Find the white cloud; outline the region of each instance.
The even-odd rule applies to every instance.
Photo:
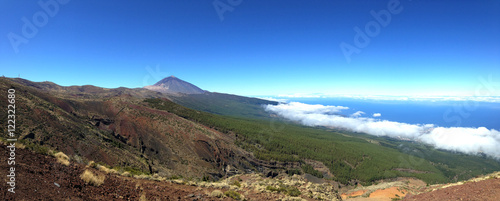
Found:
[[[432,124],[410,124],[371,118],[359,117],[365,112],[359,111],[351,115],[351,117],[344,117],[337,114],[342,110],[348,109],[348,107],[338,106],[311,105],[297,102],[292,102],[287,104],[271,105],[266,105],[266,110],[277,114],[293,121],[296,121],[309,126],[326,126],[345,129],[356,132],[360,132],[378,136],[385,136],[397,138],[405,138],[423,142],[444,150],[456,151],[470,154],[483,153],[500,159],[500,132],[493,129],[488,129],[483,127],[475,128],[455,127],[449,128],[441,127],[437,127]]]
[[[375,113],[374,112],[373,117],[380,117],[381,115],[381,113]]]
[[[281,103],[285,103],[289,101],[286,99],[281,99],[270,97],[257,97],[257,98],[265,100],[278,102]]]
[[[266,109],[277,113],[280,111],[287,111],[303,113],[308,114],[333,114],[338,113],[342,110],[350,109],[348,107],[340,106],[325,106],[318,104],[314,105],[306,104],[298,102],[291,102],[287,104],[271,105],[267,106]]]
[[[484,127],[474,128],[452,127],[450,128],[438,127],[429,132],[418,137],[423,142],[430,144],[443,149],[462,152],[470,154],[479,153],[483,153],[492,156],[500,157],[500,132],[494,130],[490,130]]]
[[[364,113],[365,115],[365,113],[361,111],[358,111],[354,113],[350,116],[353,117],[359,117],[363,115]]]

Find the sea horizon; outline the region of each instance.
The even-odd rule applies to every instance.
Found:
[[[336,106],[346,107],[349,109],[340,110],[337,114],[349,117],[353,117],[352,115],[359,111],[363,112],[355,117],[371,118],[382,121],[384,120],[410,124],[417,124],[419,125],[432,124],[437,127],[459,127],[476,128],[483,127],[490,129],[500,130],[500,102],[466,100],[426,99],[417,99],[404,100],[395,98],[391,99],[380,99],[352,97],[294,97],[272,96],[261,97],[262,99],[280,101],[283,103],[298,102],[311,105]]]

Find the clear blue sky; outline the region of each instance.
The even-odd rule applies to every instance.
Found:
[[[0,0],[0,74],[10,77],[20,77],[35,81],[51,81],[64,86],[89,84],[109,88],[124,86],[133,88],[153,84],[164,76],[174,75],[206,90],[243,95],[271,95],[301,93],[394,95],[474,95],[474,91],[481,83],[478,78],[492,76],[494,81],[500,82],[500,1],[493,0],[481,1],[465,0],[461,1],[401,0],[396,13],[392,13],[390,22],[376,30],[375,19],[369,11],[381,12],[388,11],[389,0],[326,0],[310,1],[280,0],[271,1],[257,0],[184,0],[180,1],[80,0],[61,1],[45,0],[40,2],[58,2],[56,13],[53,5],[48,6],[49,11],[45,11],[36,1],[22,1]],[[372,25],[370,42],[351,55],[349,63],[339,45],[344,42],[355,47],[355,26],[364,31],[367,24]],[[218,2],[219,9],[229,8],[233,10],[222,13],[223,20],[212,2]],[[28,26],[32,23],[37,29],[36,34]],[[500,95],[499,89],[492,95]]]

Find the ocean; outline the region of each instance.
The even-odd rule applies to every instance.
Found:
[[[438,101],[386,100],[371,100],[348,98],[287,98],[288,102],[299,102],[309,104],[317,104],[335,106],[344,106],[349,108],[340,112],[341,115],[349,116],[358,111],[365,112],[362,116],[376,119],[392,121],[411,124],[431,124],[442,127],[485,127],[489,129],[494,129],[500,132],[500,103],[472,101]],[[381,116],[375,117],[372,115],[379,112]]]

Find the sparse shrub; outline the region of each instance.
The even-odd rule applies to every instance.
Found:
[[[139,175],[134,175],[133,177],[137,179],[149,179],[152,177],[150,175],[146,175],[143,174]]]
[[[16,146],[16,148],[23,149],[27,148],[26,147],[25,145],[21,143],[17,143]]]
[[[150,172],[143,171],[142,169],[136,167],[126,166],[118,166],[120,167],[115,167],[113,168],[117,170],[117,172],[128,172],[131,176],[138,175],[136,176],[143,175],[151,175]],[[102,163],[103,165],[105,164],[103,163]]]
[[[56,157],[57,161],[58,162],[66,166],[68,166],[70,164],[69,159],[69,157],[65,154],[63,152],[59,152],[54,155]]]
[[[43,155],[49,155],[49,148],[46,147],[41,145],[36,144],[32,144],[34,145],[27,147],[30,148],[33,152],[42,154]]]
[[[155,173],[151,176],[152,181],[153,180],[159,181],[165,179],[163,178],[159,175],[160,174]]]
[[[298,188],[294,187],[289,187],[287,190],[287,194],[291,196],[295,196],[293,197],[301,195],[301,193]]]
[[[167,178],[170,180],[174,180],[183,178],[182,175],[173,175]]]
[[[292,176],[296,174],[299,175],[303,174],[302,173],[299,169],[290,169],[285,172],[290,176]]]
[[[298,189],[297,187],[284,185],[280,185],[280,187],[279,188],[272,186],[267,186],[266,189],[273,192],[284,193],[291,196],[296,196],[301,195],[301,193]]]
[[[219,190],[215,190],[211,192],[210,196],[213,197],[222,198],[224,195],[225,194],[221,191]]]
[[[119,171],[121,170],[117,167],[113,167],[113,169],[112,167],[113,171],[119,174],[123,173],[121,172],[123,171]]]
[[[210,177],[206,175],[205,174],[202,178],[202,182],[203,181],[207,182],[210,181]]]
[[[109,173],[114,174],[118,174],[119,172],[117,170],[113,169],[109,169]]]
[[[127,166],[128,167],[124,167],[123,170],[130,172],[130,174],[135,175],[148,175],[151,173],[147,172],[146,172],[141,169],[135,167],[131,167]]]
[[[236,200],[240,200],[241,198],[240,192],[239,194],[238,192],[231,190],[227,191],[223,194],[226,196],[232,198]]]
[[[79,156],[75,154],[75,155],[72,156],[72,160],[80,164],[84,163],[83,162],[83,161],[82,157]]]
[[[277,188],[273,186],[266,186],[266,190],[273,191],[279,191],[279,188]]]
[[[130,172],[126,171],[121,174],[121,175],[126,177],[130,177],[131,176]]]
[[[241,187],[241,183],[237,180],[234,181],[230,184],[236,186],[238,187]]]
[[[142,201],[147,201],[146,195],[144,194],[142,194],[139,200]]]
[[[151,180],[160,181],[164,181],[167,179],[155,173],[151,178]]]
[[[87,183],[95,186],[99,186],[103,184],[105,179],[105,175],[99,175],[101,174],[96,175],[95,176],[93,172],[92,174],[92,171],[86,169],[79,177]]]
[[[93,161],[89,161],[88,165],[86,167],[96,168],[97,166],[97,164]]]
[[[101,171],[107,173],[105,174],[109,174],[110,173],[112,169],[110,169],[105,166],[101,165],[97,165],[97,169]]]

